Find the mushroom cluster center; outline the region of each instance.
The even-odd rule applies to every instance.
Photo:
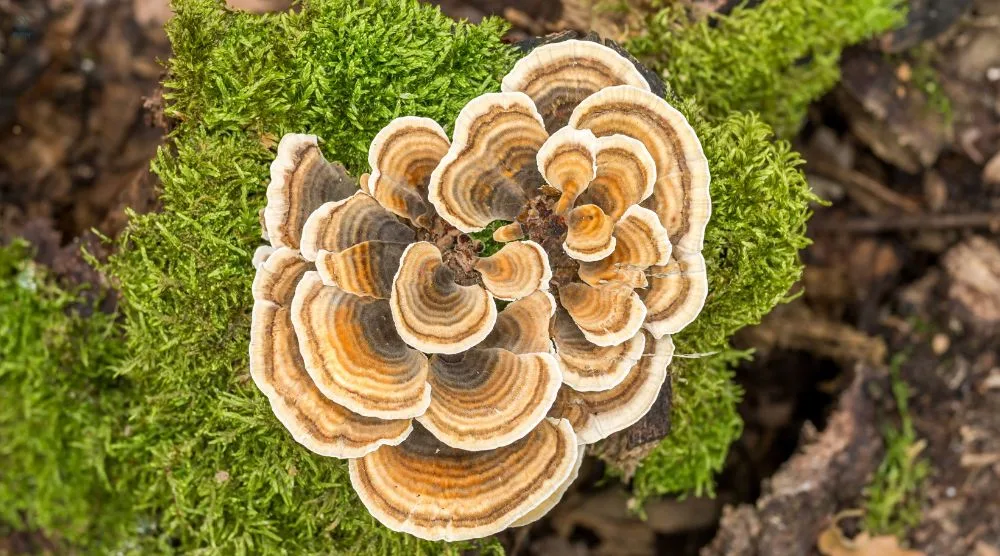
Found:
[[[355,182],[339,165],[325,161],[316,136],[291,134],[280,141],[262,215],[266,244],[255,255],[254,304],[250,351],[252,377],[294,439],[317,454],[349,460],[351,482],[366,508],[387,527],[428,539],[459,540],[480,537],[537,520],[556,504],[575,478],[587,446],[632,426],[649,411],[666,381],[673,352],[671,337],[698,316],[708,292],[702,243],[711,208],[708,165],[697,137],[683,115],[654,93],[638,68],[627,58],[597,41],[570,40],[536,47],[503,78],[501,91],[474,98],[459,113],[450,136],[437,121],[416,116],[397,117],[376,135],[369,148],[370,171]],[[487,229],[500,248],[487,254],[471,236]]]

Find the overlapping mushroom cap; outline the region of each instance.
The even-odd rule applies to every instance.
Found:
[[[502,80],[502,91],[475,98],[459,113],[451,140],[439,124],[426,118],[398,117],[377,134],[369,149],[370,173],[361,177],[359,190],[339,165],[326,162],[314,136],[288,135],[279,144],[262,217],[269,245],[256,252],[250,372],[277,416],[297,441],[318,454],[349,459],[351,481],[367,509],[388,527],[429,539],[459,540],[483,536],[536,520],[557,503],[578,472],[585,446],[631,426],[646,414],[667,378],[674,347],[670,337],[697,317],[707,294],[705,264],[700,252],[710,210],[708,165],[696,136],[681,114],[655,94],[632,62],[600,43],[574,40],[537,47]],[[469,235],[501,220],[492,238],[503,246],[487,254]]]

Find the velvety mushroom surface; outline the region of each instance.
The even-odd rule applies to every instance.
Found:
[[[680,113],[655,94],[636,66],[612,49],[595,42],[571,40],[535,47],[502,81],[502,92],[484,94],[465,105],[448,135],[441,122],[414,116],[396,118],[375,135],[369,149],[370,172],[354,182],[339,165],[327,162],[314,135],[287,135],[279,143],[262,216],[265,244],[254,255],[250,374],[293,439],[319,455],[349,459],[351,482],[368,511],[388,527],[427,539],[459,540],[480,537],[537,520],[557,504],[579,470],[586,446],[633,425],[647,414],[667,379],[675,334],[697,318],[708,293],[702,242],[711,210],[708,164],[695,133]],[[472,236],[490,226],[495,245],[488,247]]]

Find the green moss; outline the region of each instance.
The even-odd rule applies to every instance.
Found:
[[[712,117],[724,117],[734,111],[758,112],[783,137],[791,137],[800,126],[809,104],[833,87],[840,78],[839,60],[842,49],[902,23],[905,15],[900,0],[768,0],[753,9],[738,8],[726,16],[715,15],[691,25],[682,10],[670,6],[649,19],[646,32],[629,43],[630,50],[663,74],[683,96],[697,98]]]
[[[906,354],[898,354],[890,363],[890,375],[891,387],[899,418],[899,426],[887,426],[884,431],[886,454],[870,483],[865,490],[865,528],[874,535],[887,534],[903,538],[907,532],[921,521],[921,497],[925,480],[930,474],[930,463],[920,455],[925,445],[923,440],[918,439],[909,410],[908,402],[910,395],[909,386],[900,375],[900,368],[906,358]]]
[[[31,261],[26,243],[16,242],[0,249],[0,439],[0,529],[43,530],[59,545],[93,546],[97,539],[118,533],[130,520],[126,500],[113,497],[110,485],[115,478],[115,463],[109,451],[110,440],[124,430],[123,413],[124,391],[112,368],[123,352],[113,316],[97,312],[85,318],[80,312],[93,310],[76,292],[61,288]]]

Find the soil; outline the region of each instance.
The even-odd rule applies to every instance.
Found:
[[[832,203],[815,207],[801,296],[735,338],[738,346],[757,349],[756,359],[739,367],[736,377],[746,392],[740,410],[746,426],[719,478],[717,498],[654,499],[645,506],[645,521],[635,516],[624,488],[604,479],[603,463],[588,457],[579,480],[552,514],[531,527],[503,533],[501,539],[512,554],[810,554],[836,514],[863,506],[863,490],[883,457],[882,430],[897,419],[886,369],[890,357],[902,353],[900,373],[912,392],[909,409],[932,472],[923,490],[921,520],[902,540],[926,554],[991,556],[1000,553],[1000,358],[995,342],[1000,330],[1000,46],[1000,0],[911,0],[907,26],[844,54],[843,83],[815,105],[795,143],[809,161],[805,170],[813,188]],[[157,87],[169,49],[161,24],[170,16],[166,0],[107,0],[99,3],[62,0],[0,0],[0,229],[0,241],[23,235],[36,245],[38,259],[71,282],[105,285],[102,277],[79,259],[81,245],[101,255],[103,247],[91,230],[113,237],[126,224],[126,210],[156,210],[157,183],[147,169],[167,125],[156,115]],[[595,30],[619,40],[631,30],[629,18],[608,19],[584,0],[545,3],[489,0],[440,0],[444,12],[476,21],[489,14],[512,20],[511,42],[563,29]],[[54,549],[41,533],[9,533],[0,527],[0,553],[31,553]],[[698,13],[730,10],[735,3],[725,0],[684,0]],[[237,7],[254,10],[285,9],[287,0],[242,0]]]

